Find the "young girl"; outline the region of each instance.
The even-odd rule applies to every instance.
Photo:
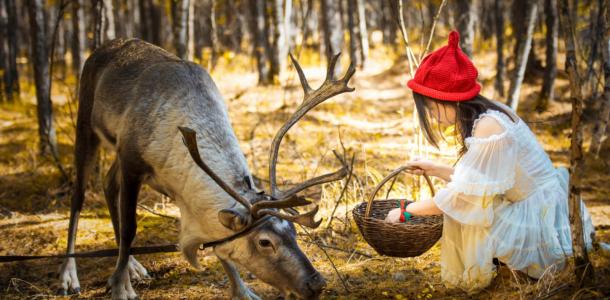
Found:
[[[415,160],[407,163],[414,168],[413,174],[425,174],[443,179],[448,184],[432,198],[407,205],[405,214],[398,209],[391,210],[386,220],[399,223],[400,216],[444,214],[441,256],[441,277],[448,286],[461,288],[467,291],[475,291],[490,284],[495,270],[492,260],[496,258],[514,270],[519,270],[531,277],[538,278],[547,270],[562,269],[566,256],[572,255],[572,248],[568,214],[568,171],[564,168],[556,169],[528,126],[507,106],[487,99],[479,94],[481,86],[476,82],[478,71],[459,46],[459,34],[454,31],[449,36],[448,45],[433,52],[423,60],[414,77],[407,85],[412,90],[422,129],[428,141],[437,148],[442,132],[434,128],[432,120],[444,125],[455,125],[461,147],[459,162],[453,167],[429,161]],[[586,245],[591,246],[592,223],[585,206],[581,203]]]

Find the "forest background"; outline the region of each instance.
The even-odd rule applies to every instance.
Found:
[[[556,165],[570,167],[572,174],[571,199],[583,198],[590,209],[599,242],[610,242],[610,141],[607,137],[610,112],[610,39],[608,1],[604,0],[449,0],[438,1],[290,0],[0,0],[0,255],[61,253],[65,249],[68,221],[79,74],[88,55],[103,43],[114,38],[139,38],[169,50],[181,58],[199,63],[211,73],[227,104],[234,129],[258,183],[266,185],[267,155],[272,136],[299,103],[302,93],[288,53],[298,58],[313,86],[322,82],[331,55],[344,52],[334,72],[340,75],[352,61],[358,69],[351,83],[357,91],[336,97],[314,110],[288,134],[280,152],[278,172],[286,185],[334,169],[333,148],[355,156],[352,178],[324,185],[313,193],[322,208],[323,225],[309,235],[299,231],[299,244],[329,282],[324,298],[439,298],[466,297],[461,291],[445,289],[440,281],[439,244],[420,257],[403,259],[380,256],[365,243],[351,217],[351,209],[367,197],[375,185],[390,171],[416,156],[452,163],[456,160],[454,141],[448,138],[439,150],[429,147],[420,134],[407,82],[423,55],[444,44],[451,29],[460,31],[462,48],[478,66],[483,95],[510,105],[529,124]],[[610,258],[599,251],[587,253],[578,249],[577,258],[566,272],[550,275],[534,282],[502,267],[492,286],[471,297],[508,299],[521,298],[596,298],[610,295]],[[228,296],[228,283],[216,258],[202,254],[203,271],[192,270],[178,254],[154,254],[139,258],[154,278],[139,282],[136,288],[143,299],[215,298]],[[0,295],[4,298],[45,298],[55,294],[59,259],[0,264]],[[115,247],[101,182],[114,154],[104,150],[89,186],[76,249],[81,251]],[[171,200],[145,187],[138,206],[138,230],[136,246],[176,242],[179,213]],[[107,279],[115,266],[113,258],[79,259],[79,273],[83,290],[81,298],[105,297]],[[404,177],[382,195],[415,198],[428,197],[418,178]],[[279,293],[246,273],[246,282],[265,298],[275,298]],[[586,272],[573,266],[586,265]]]

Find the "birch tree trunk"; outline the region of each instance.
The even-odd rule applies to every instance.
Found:
[[[473,50],[475,24],[477,23],[477,15],[476,13],[479,0],[458,0],[457,3],[458,16],[457,27],[461,37],[460,40],[460,45],[464,53],[472,58]]]
[[[534,28],[538,11],[538,5],[536,1],[530,1],[528,5],[526,21],[527,23],[527,28],[526,35],[523,42],[520,45],[517,55],[515,70],[511,79],[507,103],[513,110],[517,111],[519,102],[520,91],[524,76],[530,51],[532,46],[532,41]]]
[[[20,91],[17,64],[17,57],[18,47],[17,30],[18,26],[17,17],[17,12],[15,0],[5,0],[5,7],[7,15],[7,30],[5,38],[8,44],[6,55],[6,63],[5,88],[8,100],[14,100],[14,97],[19,95],[19,89]]]
[[[505,76],[505,59],[503,54],[504,46],[505,12],[504,11],[505,7],[502,0],[495,0],[494,3],[495,25],[496,45],[496,52],[497,56],[496,67],[496,76],[494,86],[495,90],[501,98],[505,96],[504,82]]]
[[[569,198],[569,213],[573,250],[576,268],[576,274],[578,279],[582,279],[581,283],[584,284],[592,278],[593,267],[590,263],[584,241],[583,224],[581,214],[581,181],[583,174],[584,161],[583,152],[583,127],[581,123],[583,108],[582,84],[578,71],[577,58],[576,54],[575,27],[574,20],[571,15],[572,9],[569,4],[569,0],[559,0],[559,15],[561,30],[564,38],[566,51],[566,59],[565,66],[568,76],[570,84],[570,96],[572,104],[572,132],[571,136]]]
[[[40,150],[41,154],[48,154],[57,155],[57,148],[56,135],[53,123],[52,110],[50,95],[49,58],[47,51],[44,11],[44,0],[28,0],[28,4],[31,36],[32,57],[31,61],[34,72],[35,86],[36,88],[38,127],[40,142]]]
[[[193,60],[188,58],[188,30],[189,8],[189,0],[178,0],[174,2],[175,8],[173,22],[174,45],[176,52],[177,56],[184,60]]]
[[[73,30],[71,46],[72,64],[73,70],[78,78],[80,77],[81,71],[85,60],[84,56],[84,52],[86,48],[86,29],[84,11],[84,0],[73,0],[72,4],[72,24]]]
[[[364,0],[356,0],[358,17],[358,21],[360,44],[360,51],[361,63],[360,68],[364,68],[367,59],[369,54],[369,42],[367,28],[365,10],[365,5]]]
[[[325,46],[325,55],[327,59],[327,64],[331,62],[332,57],[342,51],[344,39],[343,38],[343,31],[339,6],[340,2],[332,0],[322,0],[322,15]],[[339,76],[342,70],[340,61],[337,62],[333,71],[335,76]]]
[[[555,79],[557,75],[557,68],[556,64],[557,58],[558,34],[557,5],[557,0],[545,0],[544,4],[546,31],[546,63],[544,77],[542,87],[536,109],[541,112],[547,109],[549,102],[554,99],[554,89]]]
[[[284,69],[287,52],[286,47],[286,40],[283,10],[283,0],[275,0],[272,2],[271,13],[271,20],[273,23],[273,32],[271,60],[271,82],[275,84],[279,84],[280,74]]]
[[[270,71],[268,63],[269,61],[268,53],[267,49],[269,48],[268,41],[265,35],[265,4],[263,0],[250,0],[251,24],[251,28],[253,31],[253,53],[256,58],[258,74],[259,74],[258,84],[265,85],[270,83],[269,78]]]
[[[358,67],[361,67],[362,63],[360,47],[360,33],[357,16],[358,16],[357,11],[356,12],[357,7],[356,0],[347,0],[348,32],[349,30],[349,52],[351,61]]]
[[[8,36],[8,18],[4,0],[0,0],[0,71],[3,75],[0,84],[0,102],[5,100],[9,100],[8,86],[7,84],[8,78],[10,75],[8,71]]]
[[[604,12],[604,16],[602,19],[602,25],[600,29],[604,31],[601,47],[603,63],[604,83],[604,91],[601,105],[599,111],[599,117],[594,126],[592,139],[589,151],[597,158],[599,154],[602,143],[607,139],[606,133],[608,128],[608,124],[610,116],[610,24],[609,20],[610,16],[610,6],[607,1],[602,1],[602,6],[599,8]]]

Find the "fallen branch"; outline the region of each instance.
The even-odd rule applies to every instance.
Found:
[[[346,253],[352,255],[355,253],[355,254],[369,258],[372,258],[373,256],[360,251],[355,250],[355,249],[350,251],[350,250],[343,249],[338,247],[327,245],[319,245],[319,246],[330,249]],[[301,239],[301,241],[302,241],[309,244],[317,244],[315,243],[307,240]]]

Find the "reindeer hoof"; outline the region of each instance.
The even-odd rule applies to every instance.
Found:
[[[81,291],[80,287],[75,287],[77,288],[71,288],[67,290],[63,288],[58,289],[56,293],[59,296],[78,295]]]

